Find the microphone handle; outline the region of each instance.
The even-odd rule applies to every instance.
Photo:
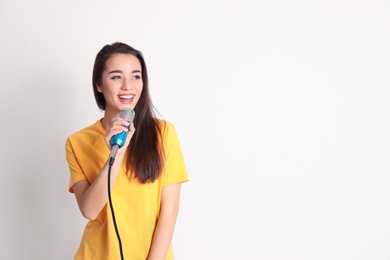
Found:
[[[112,146],[112,148],[110,156],[110,160],[113,159],[115,159],[117,151],[118,151],[120,147],[118,146],[120,145],[114,144],[116,145]]]

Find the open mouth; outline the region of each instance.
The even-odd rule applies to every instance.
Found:
[[[133,99],[134,95],[120,95],[119,98],[125,100],[129,100]]]

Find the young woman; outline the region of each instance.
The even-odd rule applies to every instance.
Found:
[[[80,260],[112,260],[120,259],[135,260],[174,259],[172,251],[171,242],[178,213],[181,183],[187,181],[188,177],[179,141],[173,125],[156,117],[149,93],[147,69],[141,52],[123,43],[117,42],[103,47],[97,55],[94,63],[92,85],[98,107],[104,111],[104,117],[93,124],[69,136],[66,142],[66,156],[70,171],[69,191],[74,193],[80,210],[83,216],[88,219],[80,245],[74,258]],[[123,147],[118,150],[111,168],[109,164],[112,137],[124,131],[128,133]],[[129,108],[135,111],[134,121],[130,124],[119,116],[123,108]],[[113,218],[109,201],[109,194],[112,199],[112,207],[115,213]],[[108,193],[108,173],[110,167],[110,193]]]

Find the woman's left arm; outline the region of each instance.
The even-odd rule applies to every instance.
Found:
[[[147,260],[164,260],[170,246],[174,231],[176,221],[179,209],[180,191],[181,183],[175,184],[162,187],[161,203],[161,207],[159,216],[157,224],[155,229],[151,246],[149,254]]]

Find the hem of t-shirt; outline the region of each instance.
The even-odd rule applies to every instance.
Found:
[[[163,185],[163,187],[166,186],[177,184],[179,184],[184,183],[189,181],[188,177],[187,179],[178,180],[174,180],[163,183],[162,187]]]

